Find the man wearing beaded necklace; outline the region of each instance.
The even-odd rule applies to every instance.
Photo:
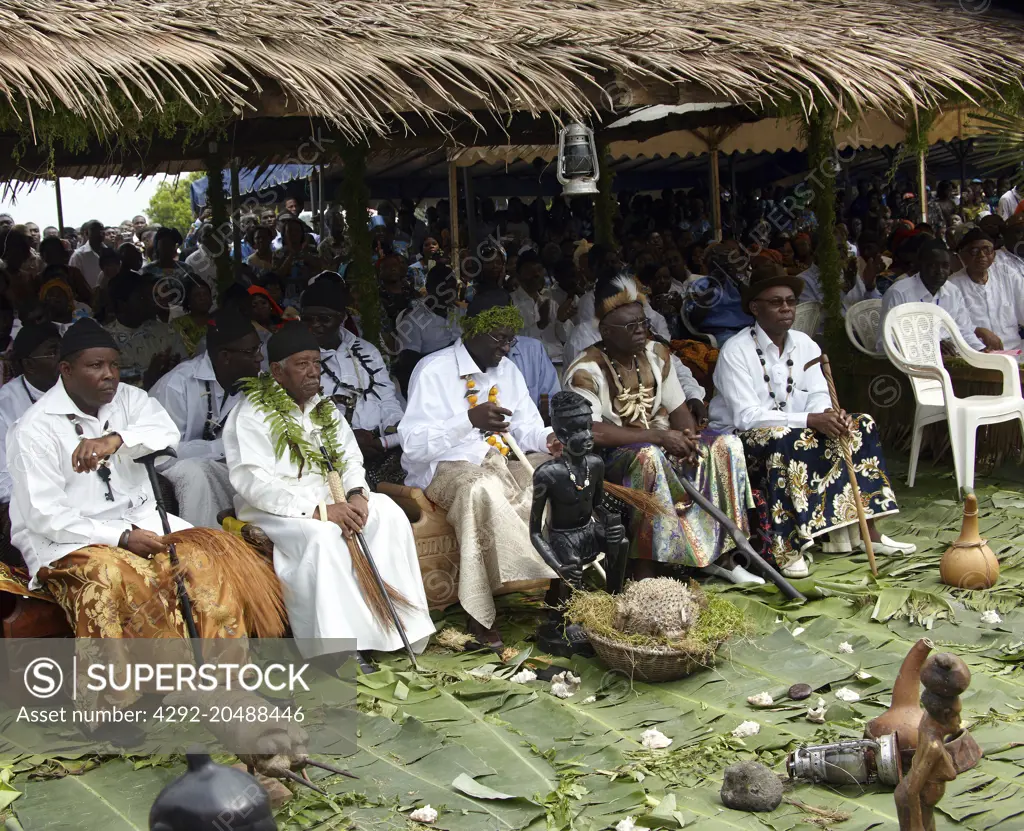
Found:
[[[685,476],[741,528],[746,529],[748,505],[752,505],[741,444],[735,437],[699,432],[665,346],[649,339],[643,308],[644,299],[632,277],[618,276],[600,281],[594,291],[601,341],[583,351],[566,372],[567,387],[587,400],[593,411],[593,439],[605,458],[608,481],[646,491],[663,504],[664,514],[650,516],[634,510],[630,535],[630,556],[634,561],[634,578],[655,577],[657,562],[698,568],[736,583],[764,581],[722,556],[732,547],[729,532],[689,499],[680,479]]]
[[[520,370],[508,358],[523,322],[506,291],[494,289],[476,294],[463,323],[463,339],[422,359],[412,375],[407,413],[399,426],[407,485],[424,489],[428,498],[447,512],[447,518],[455,529],[460,548],[459,601],[470,617],[470,630],[480,642],[496,648],[501,645],[492,593],[507,583],[546,579],[555,576],[534,549],[530,539],[529,518],[532,501],[532,478],[525,465],[515,460],[508,438],[510,434],[524,452],[553,453],[558,446],[551,429],[545,427]]]
[[[214,528],[220,527],[217,517],[221,512],[232,508],[234,495],[224,458],[222,430],[229,414],[240,399],[239,389],[242,379],[258,376],[263,358],[260,339],[252,323],[231,306],[218,312],[205,328],[207,350],[202,354],[177,366],[155,384],[149,394],[163,405],[181,432],[176,458],[161,471],[174,486],[180,516],[193,525]]]
[[[787,577],[801,577],[809,574],[803,551],[828,532],[834,550],[850,550],[848,528],[857,526],[857,514],[838,441],[844,435],[852,438],[853,461],[858,473],[858,482],[868,516],[874,518],[898,512],[873,420],[867,415],[853,415],[833,410],[820,365],[803,369],[822,352],[808,335],[792,329],[803,280],[787,275],[781,267],[773,263],[756,267],[742,298],[756,324],[730,340],[721,351],[714,375],[716,394],[709,409],[713,428],[738,433],[743,441],[759,512],[764,555],[772,557]],[[914,553],[915,547],[882,536],[868,519],[875,551],[884,554]]]
[[[145,468],[135,459],[178,444],[178,429],[159,403],[141,390],[120,382],[116,341],[95,321],[87,317],[73,324],[60,343],[60,379],[21,418],[7,437],[8,462],[13,484],[11,507],[12,540],[24,556],[33,588],[43,586],[51,592],[79,637],[185,637],[184,628],[176,607],[163,529]],[[197,547],[181,542],[177,551],[187,573],[199,637],[243,637],[246,611],[235,589],[225,584],[223,571],[193,559]],[[172,532],[189,528],[188,523],[168,515]]]
[[[434,630],[428,611],[411,525],[402,510],[385,495],[369,492],[360,449],[353,432],[332,401],[321,395],[321,350],[315,337],[301,322],[283,326],[266,344],[271,371],[243,384],[244,398],[230,415],[224,429],[224,444],[231,483],[237,492],[236,505],[238,519],[258,525],[274,543],[274,566],[283,587],[291,627],[306,657],[341,651],[333,639],[355,639],[358,650],[392,651],[403,647],[397,630],[384,630],[374,617],[361,592],[345,538],[361,530],[383,579],[410,601],[410,608],[402,613],[403,626],[414,649],[421,650]],[[347,502],[331,503],[328,473],[321,446],[341,475]]]
[[[321,351],[322,386],[325,394],[335,400],[352,428],[362,454],[368,480],[373,487],[382,481],[401,484],[404,477],[400,462],[401,448],[396,428],[404,413],[397,396],[396,389],[380,351],[370,343],[343,329],[341,325],[347,313],[345,291],[340,283],[320,278],[302,294],[302,320],[316,339]]]

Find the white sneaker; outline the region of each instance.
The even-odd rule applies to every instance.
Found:
[[[885,535],[881,535],[881,540],[872,543],[873,552],[878,554],[890,556],[906,556],[916,553],[917,549],[916,545],[911,543],[905,543],[893,540]],[[866,547],[862,539],[856,545],[857,551],[866,551]]]
[[[704,573],[718,577],[734,584],[742,584],[746,583],[751,584],[761,585],[765,583],[763,579],[747,571],[740,566],[735,566],[731,570],[712,564],[699,569]]]
[[[785,566],[779,567],[783,576],[793,579],[809,577],[809,570],[807,562],[802,554]]]

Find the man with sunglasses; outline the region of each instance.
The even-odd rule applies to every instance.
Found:
[[[302,321],[317,341],[321,351],[322,388],[324,395],[333,399],[352,429],[361,451],[368,481],[374,488],[381,480],[401,485],[405,477],[401,465],[401,446],[397,429],[404,412],[388,369],[379,350],[372,344],[342,327],[348,313],[344,286],[337,281],[319,278],[302,295]]]
[[[462,340],[421,359],[412,375],[407,411],[399,426],[407,486],[423,488],[428,498],[446,512],[459,540],[459,601],[470,617],[470,630],[481,644],[501,649],[501,636],[495,623],[496,614],[492,593],[506,584],[554,577],[533,547],[528,526],[532,500],[532,477],[526,466],[519,462],[508,439],[509,434],[524,453],[553,453],[559,447],[551,429],[544,425],[522,373],[508,358],[524,321],[505,290],[493,288],[476,294],[462,323]]]
[[[244,378],[258,376],[264,357],[259,336],[253,324],[232,307],[224,307],[209,323],[206,330],[207,351],[188,361],[180,364],[154,385],[149,394],[161,403],[179,429],[181,440],[177,448],[177,459],[166,463],[161,473],[173,484],[179,507],[177,514],[194,526],[219,528],[218,513],[232,507],[235,492],[230,484],[221,434],[228,415],[240,400],[239,385]]]
[[[858,525],[857,512],[838,440],[848,437],[876,553],[898,555],[914,553],[916,547],[889,539],[876,531],[873,518],[898,512],[874,422],[869,415],[853,415],[834,410],[820,363],[806,369],[807,364],[821,355],[821,349],[807,334],[792,330],[798,299],[804,287],[802,279],[787,275],[781,265],[769,263],[756,267],[743,294],[743,307],[755,318],[755,324],[734,336],[721,350],[714,376],[716,394],[710,405],[711,428],[738,434],[742,440],[759,515],[763,555],[772,556],[784,575],[795,579],[810,574],[803,552],[828,532],[832,550],[849,550],[849,528]]]
[[[7,467],[6,440],[8,432],[18,419],[55,384],[59,376],[58,360],[61,339],[58,329],[52,322],[28,323],[21,328],[14,340],[12,350],[16,376],[0,389],[0,561],[13,565],[22,565],[20,554],[10,546],[9,504],[12,490],[12,480]]]

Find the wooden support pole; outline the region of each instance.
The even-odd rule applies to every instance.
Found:
[[[57,219],[60,235],[63,236],[64,222],[63,216],[62,197],[60,179],[59,175],[55,179],[55,190],[57,214]]]
[[[719,162],[719,152],[717,148],[712,148],[710,152],[710,196],[712,215],[712,223],[714,234],[714,238],[717,242],[722,240],[721,193]]]
[[[464,166],[462,169],[463,189],[464,197],[467,208],[467,240],[470,245],[478,245],[481,241],[478,237],[476,225],[475,208],[475,197],[472,185],[472,177],[470,168]]]
[[[231,212],[233,251],[233,263],[237,274],[242,264],[241,233],[241,212],[242,208],[239,178],[239,158],[232,159],[230,170]]]
[[[921,219],[922,222],[928,222],[928,211],[926,167],[926,150],[921,150],[918,155],[919,196]]]

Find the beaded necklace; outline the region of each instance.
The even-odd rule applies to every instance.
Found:
[[[650,425],[648,413],[652,411],[656,389],[649,388],[643,383],[638,355],[633,357],[633,369],[637,378],[637,388],[635,392],[629,389],[621,375],[617,364],[603,348],[600,353],[613,374],[616,382],[617,392],[615,399],[616,409],[624,425],[639,420],[645,429],[649,429]]]
[[[563,457],[563,462],[567,470],[569,477],[577,492],[581,492],[590,486],[590,471],[588,462],[586,456],[583,456],[583,467],[585,479],[583,485],[579,485],[576,477],[567,458]]]
[[[106,486],[105,500],[111,502],[115,501],[110,482],[111,475],[109,458],[101,461],[97,467],[96,472],[100,479]],[[73,425],[76,434],[80,439],[84,440],[84,430],[81,424],[75,415],[67,413],[67,417]],[[109,421],[104,423],[103,429],[106,436],[109,427]]]
[[[206,391],[207,403],[207,413],[202,435],[203,441],[213,441],[218,438],[223,428],[226,417],[216,422],[213,416],[213,400],[214,396],[211,383],[208,379],[204,381]]]
[[[772,388],[770,377],[767,372],[766,362],[763,351],[760,347],[753,327],[749,330],[753,340],[756,352],[762,368],[764,380],[768,386],[769,394],[774,403],[772,409],[778,411],[784,410],[786,407],[792,392],[794,386],[793,377],[793,367],[794,363],[792,359],[787,359],[786,363],[788,374],[786,389],[786,398],[781,402],[776,400],[776,394]]]
[[[32,394],[29,389],[27,382],[25,380],[24,376],[21,376],[21,383],[26,394],[29,399],[31,404],[35,404],[37,400]]]
[[[506,459],[511,451],[510,446],[506,443],[502,435],[494,432],[485,432],[485,439],[488,444],[498,450]],[[470,408],[476,407],[478,399],[478,393],[476,389],[476,384],[472,379],[466,378],[466,390],[465,397]],[[489,402],[498,405],[498,387],[495,385],[490,388],[488,395]]]

